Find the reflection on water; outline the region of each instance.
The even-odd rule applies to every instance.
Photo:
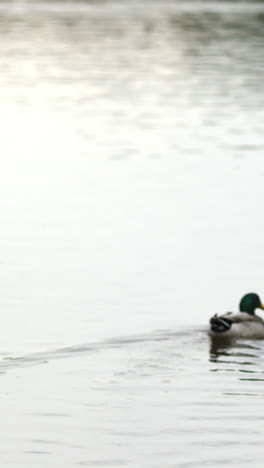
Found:
[[[263,350],[264,352],[263,341],[233,342],[221,342],[221,340],[212,340],[210,350],[210,362],[214,363],[217,366],[211,369],[212,372],[219,372],[223,373],[232,372],[236,373],[238,380],[248,382],[260,382],[264,381],[264,369],[262,368]],[[242,388],[241,387],[239,392],[226,392],[223,394],[244,395]],[[247,391],[246,395],[257,396],[260,394],[255,392],[256,388],[254,388],[252,392]],[[250,374],[244,376],[240,374]]]
[[[247,356],[246,352],[247,348],[248,350],[261,349],[257,347],[244,341],[240,342],[236,340],[229,340],[218,338],[212,338],[211,343],[210,352],[213,359],[217,360],[219,356],[229,355],[228,352],[231,349],[232,355]],[[254,340],[249,343],[257,343],[259,342]],[[248,354],[248,356],[257,357],[256,355]],[[239,349],[246,350],[240,353],[238,350],[241,350]]]
[[[0,59],[1,68],[0,91],[3,119],[8,139],[14,130],[18,131],[18,141],[12,141],[11,154],[22,141],[36,145],[40,137],[46,150],[52,150],[45,139],[49,134],[59,145],[60,133],[67,129],[68,136],[86,156],[93,158],[103,157],[117,159],[148,156],[157,157],[185,152],[196,155],[224,153],[240,158],[253,151],[259,155],[263,145],[261,127],[263,117],[264,87],[262,78],[263,62],[263,13],[261,5],[249,7],[217,3],[195,4],[185,3],[185,8],[175,2],[164,5],[157,2],[136,7],[130,1],[120,8],[110,3],[80,4],[40,3],[21,4],[16,1],[12,7],[2,3]],[[34,124],[34,134],[28,129]]]

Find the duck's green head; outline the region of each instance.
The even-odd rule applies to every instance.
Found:
[[[252,315],[254,315],[255,311],[255,309],[259,308],[264,309],[264,305],[262,305],[260,299],[258,295],[254,293],[249,293],[244,296],[243,297],[240,302],[239,308],[241,312],[246,312]]]

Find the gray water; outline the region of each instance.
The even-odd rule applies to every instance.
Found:
[[[239,342],[231,346],[212,346],[206,334],[209,316],[235,308],[244,292],[254,291],[264,298],[263,271],[264,253],[262,203],[264,196],[263,128],[264,116],[264,4],[251,2],[147,1],[102,2],[0,2],[0,102],[1,124],[0,219],[0,305],[1,309],[0,350],[1,466],[36,467],[105,466],[109,467],[158,468],[213,466],[263,467],[263,449],[264,343],[260,341]]]

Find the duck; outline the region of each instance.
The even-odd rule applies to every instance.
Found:
[[[264,338],[264,319],[255,313],[256,309],[264,309],[264,306],[256,293],[248,293],[241,298],[239,305],[239,312],[228,312],[219,316],[216,313],[210,320],[210,327],[209,334],[212,338],[245,339],[259,339]]]

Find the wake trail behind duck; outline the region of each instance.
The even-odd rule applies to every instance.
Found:
[[[182,341],[185,346],[192,339],[192,343],[207,336],[204,329],[190,329],[181,331],[169,330],[161,330],[144,334],[140,334],[128,336],[108,338],[99,342],[95,342],[74,346],[59,348],[53,350],[36,352],[20,356],[5,355],[0,362],[0,373],[4,373],[11,369],[26,367],[41,364],[46,364],[54,360],[70,358],[97,352],[104,351],[108,349],[124,349],[129,346],[159,342],[177,341],[177,344]]]

